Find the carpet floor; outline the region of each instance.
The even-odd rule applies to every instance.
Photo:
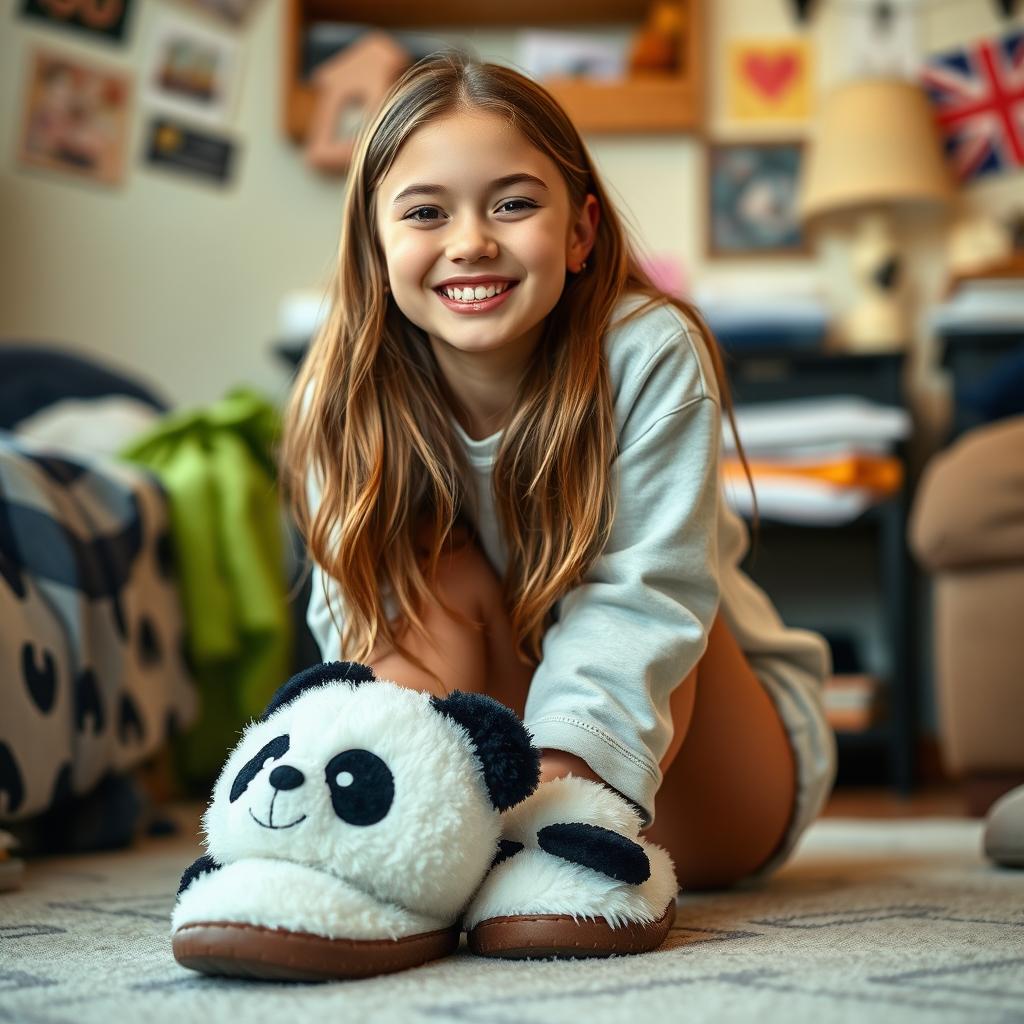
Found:
[[[789,863],[768,881],[744,889],[680,896],[676,926],[659,952],[607,960],[517,963],[475,958],[466,952],[402,974],[355,982],[301,985],[203,978],[178,966],[170,954],[168,921],[178,875],[198,851],[184,836],[146,840],[132,851],[31,862],[19,890],[0,894],[0,1020],[39,1024],[176,1024],[200,1020],[217,1024],[278,1024],[285,1020],[317,1019],[377,1024],[454,1021],[463,1024],[601,1024],[624,1021],[807,1022],[1024,1022],[1024,872],[993,867],[981,854],[981,823],[964,819],[928,818],[899,821],[824,819],[812,826]]]

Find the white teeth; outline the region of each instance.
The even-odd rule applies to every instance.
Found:
[[[486,287],[482,285],[474,287],[447,287],[442,290],[447,297],[456,301],[473,302],[492,297],[506,290],[510,285],[509,281],[498,284],[492,284]]]

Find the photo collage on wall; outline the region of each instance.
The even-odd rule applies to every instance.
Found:
[[[260,0],[179,0],[146,7],[145,36],[143,40],[141,0],[20,0],[17,12],[27,25],[53,31],[53,41],[29,47],[24,77],[16,155],[20,167],[57,173],[64,178],[109,187],[124,186],[130,165],[130,139],[139,120],[139,161],[146,167],[172,172],[221,187],[235,179],[240,144],[230,129],[239,107],[244,29]],[[60,44],[62,35],[80,45],[67,51]],[[93,55],[81,57],[82,44],[94,45]]]
[[[728,141],[712,141],[707,145],[706,226],[706,251],[710,258],[779,256],[798,257],[809,255],[799,224],[796,203],[803,146],[801,141],[814,110],[815,86],[815,60],[809,40],[799,37],[733,39],[725,51],[725,112],[728,123],[742,126],[742,136]]]

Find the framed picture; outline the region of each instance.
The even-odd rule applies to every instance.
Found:
[[[125,38],[126,30],[134,0],[23,0],[20,11],[24,17],[35,20],[48,27],[60,26],[85,34],[93,39],[123,43]]]
[[[17,158],[22,165],[52,170],[105,185],[120,184],[124,171],[132,81],[130,76],[112,69],[83,62],[78,57],[38,49],[31,55],[25,91]]]
[[[242,25],[251,15],[253,10],[262,0],[184,0],[187,4],[208,12],[236,27]]]
[[[222,186],[230,185],[234,172],[238,148],[235,141],[223,135],[190,127],[172,118],[160,116],[150,120],[142,160],[149,167],[174,171],[191,177],[195,180]]]
[[[227,123],[233,111],[239,84],[239,45],[233,34],[211,26],[202,25],[165,11],[158,22],[145,76],[146,99],[166,112],[215,125]]]
[[[787,38],[736,39],[730,42],[727,53],[727,114],[729,119],[750,123],[805,122],[811,113],[814,73],[813,51],[809,39]]]
[[[774,141],[770,142],[714,143],[708,145],[707,247],[709,257],[798,256],[808,252],[797,217],[796,204],[803,144],[798,141]]]

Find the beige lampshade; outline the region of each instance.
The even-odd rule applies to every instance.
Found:
[[[804,166],[798,204],[799,214],[805,223],[823,215],[871,207],[911,204],[944,206],[953,199],[954,191],[941,149],[931,110],[924,92],[913,83],[901,79],[879,78],[847,82],[826,96]]]

